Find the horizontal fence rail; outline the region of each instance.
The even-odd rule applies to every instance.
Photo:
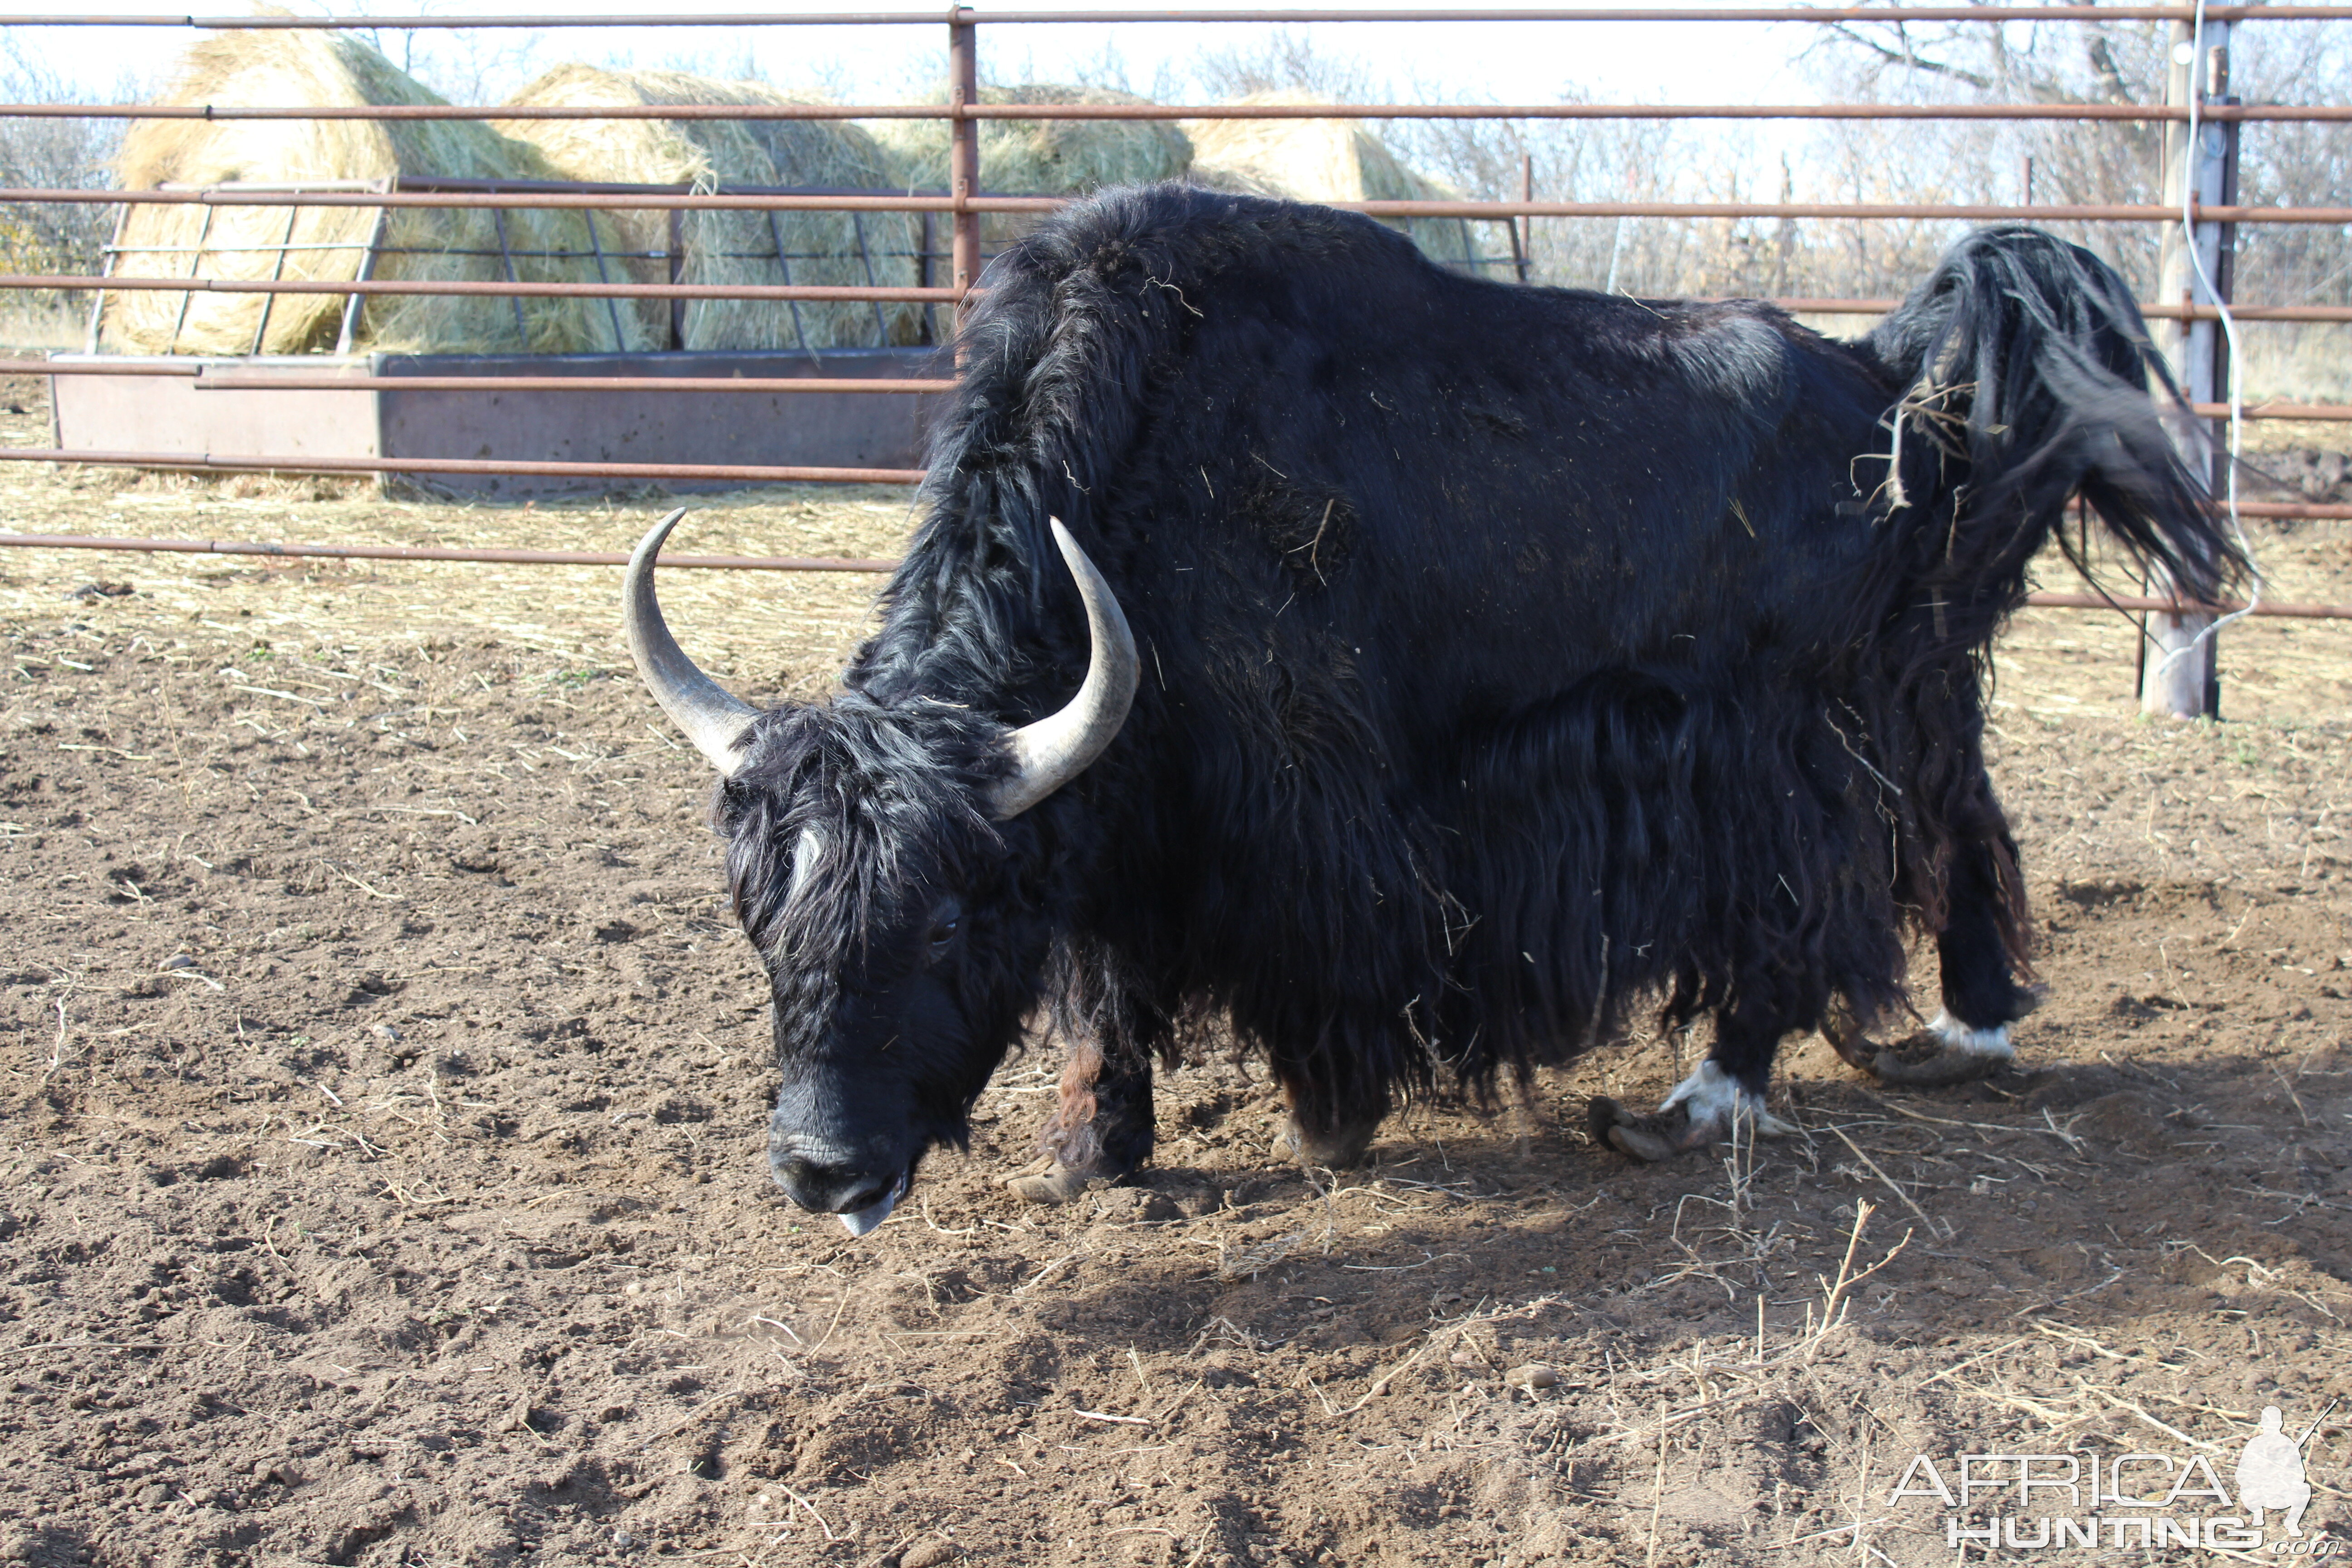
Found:
[[[440,283],[373,290],[347,283],[302,282],[288,285],[272,280],[110,276],[0,275],[0,290],[59,290],[74,292],[138,289],[173,292],[272,293],[446,292],[512,292],[513,286],[501,283],[470,284],[453,289]],[[551,298],[570,294],[605,296],[642,289],[652,298],[695,299],[876,300],[898,297],[960,302],[964,296],[957,290],[907,289],[885,295],[862,286],[562,284],[527,285]],[[2231,305],[2230,313],[2236,321],[2321,323],[2352,322],[2352,306],[2288,306]],[[1780,298],[1762,301],[1798,314],[1885,314],[1897,306],[1899,300]],[[2152,320],[2217,321],[2221,311],[2213,305],[2142,302],[2142,316]],[[174,374],[131,369],[120,374]],[[86,367],[77,367],[79,374],[99,374]]]
[[[1881,22],[1958,22],[2154,21],[2352,20],[2352,5],[1997,5],[1949,6],[1880,5],[1864,6],[1697,8],[1334,10],[982,11],[966,6],[916,12],[471,15],[413,16],[151,14],[0,14],[0,26],[147,26],[239,30],[425,30],[655,27],[1222,23],[1267,24],[1436,22],[1749,23],[1864,24]]]
[[[499,392],[591,392],[632,391],[684,393],[932,395],[953,391],[955,382],[946,379],[607,376],[419,376],[377,375],[278,377],[265,374],[202,376],[194,378],[197,390],[279,391],[370,390]],[[2347,407],[2343,416],[2352,419],[2352,407]]]
[[[549,191],[421,193],[297,192],[214,187],[125,192],[98,188],[0,188],[0,205],[82,204],[379,208],[541,208],[602,210],[617,206],[700,211],[929,212],[967,215],[1051,213],[1078,198],[1052,196],[824,195],[648,195],[626,196]],[[1454,217],[1500,221],[1511,217],[1927,218],[2071,222],[2173,223],[2181,220],[2181,208],[2159,204],[2018,204],[1646,202],[1551,202],[1527,200],[1366,200],[1318,204],[1377,217]],[[2196,223],[2352,226],[2352,207],[2250,207],[2232,205],[2190,204],[2189,215]]]
[[[922,469],[838,467],[551,461],[498,459],[333,458],[289,454],[215,456],[206,453],[159,451],[99,451],[49,448],[0,448],[0,461],[63,463],[226,473],[365,474],[431,474],[734,482],[747,484],[808,482],[917,485],[926,477]]]
[[[670,479],[760,483],[800,482],[920,485],[927,476],[924,469],[693,464],[567,462],[497,459],[318,458],[293,454],[215,457],[205,453],[155,451],[100,451],[28,447],[0,447],[0,461],[41,462],[232,473],[520,475],[566,478]],[[2296,521],[2352,520],[2352,504],[2241,501],[2232,510],[2241,517]]]
[[[291,107],[191,105],[0,103],[0,118],[269,121],[810,121],[878,120],[1116,121],[1337,120],[1752,120],[2188,122],[2193,116],[2187,106],[2117,104],[1952,105],[1842,103],[1804,105],[1479,104],[1008,104],[897,105],[815,104],[568,106],[349,105]],[[2352,122],[2352,106],[2215,105],[2197,109],[2198,122]]]
[[[2110,609],[2122,612],[2216,616],[2243,613],[2255,616],[2321,620],[2352,620],[2352,605],[2234,601],[2200,605],[2155,597],[2056,592],[2033,592],[2026,597],[2027,607],[2095,610]]]
[[[319,544],[0,532],[0,547],[160,553],[194,553],[299,559],[343,559],[598,567],[625,567],[633,558],[629,552],[452,547]],[[2255,616],[2321,620],[2352,620],[2352,605],[2231,601],[2200,605],[2163,598],[2037,591],[2026,596],[2025,605],[2036,608],[2143,612],[2221,614],[2244,612]],[[660,561],[664,568],[767,570],[782,572],[888,574],[900,563],[890,559],[665,554]]]
[[[0,374],[55,374],[170,378],[191,381],[201,390],[293,391],[377,389],[419,391],[524,391],[545,392],[634,390],[683,392],[927,395],[953,391],[955,382],[943,378],[489,375],[392,375],[330,373],[278,374],[212,369],[224,362],[108,363],[99,361],[0,360]]]
[[[498,280],[320,280],[108,274],[81,276],[0,275],[0,289],[59,289],[74,291],[155,291],[184,293],[398,296],[485,296],[529,298],[607,297],[634,299],[955,303],[961,294],[952,288],[902,286],[715,284],[646,284],[622,281],[541,282]],[[357,244],[337,248],[362,249]]]
[[[343,559],[575,566],[625,566],[632,557],[626,552],[615,552],[460,547],[346,545],[9,533],[0,531],[0,547],[275,557],[295,559]],[[897,561],[862,558],[664,554],[660,562],[663,568],[886,574],[896,569]]]
[[[192,381],[199,390],[277,391],[384,390],[499,392],[593,392],[623,391],[768,394],[782,393],[927,395],[951,393],[957,383],[948,378],[893,378],[499,375],[386,375],[362,373],[314,374],[220,371],[200,363],[110,364],[93,360],[0,360],[0,374],[79,375],[172,378]],[[2248,404],[2235,411],[2243,419],[2312,422],[2352,422],[2352,405],[2274,403]],[[2225,418],[2233,412],[2228,403],[2191,404],[2191,411],[2201,417]]]

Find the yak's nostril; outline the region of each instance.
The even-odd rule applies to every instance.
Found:
[[[880,1203],[889,1194],[895,1184],[887,1180],[876,1183],[835,1205],[835,1212],[851,1213],[866,1210]]]
[[[889,1194],[896,1181],[895,1175],[878,1175],[858,1170],[794,1159],[776,1161],[773,1167],[778,1184],[797,1205],[814,1213],[824,1214],[862,1211],[881,1201]]]

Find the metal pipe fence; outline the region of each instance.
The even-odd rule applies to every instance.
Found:
[[[895,193],[413,179],[315,183],[297,188],[232,184],[129,192],[99,188],[0,189],[0,205],[71,203],[397,209],[639,208],[657,211],[904,213],[948,218],[946,287],[186,278],[21,274],[0,276],[0,292],[147,290],[273,295],[596,297],[616,300],[888,302],[964,308],[980,277],[982,216],[1045,215],[1068,198],[984,194],[979,184],[979,132],[990,121],[1126,121],[1195,120],[1886,121],[2116,123],[2228,128],[2231,142],[2243,125],[2352,123],[2352,105],[2242,105],[2206,84],[2160,104],[1471,104],[1139,105],[981,103],[977,41],[982,26],[1448,23],[1767,24],[2166,22],[2183,31],[2244,22],[2352,22],[2352,5],[1997,5],[1550,9],[1038,11],[757,14],[367,16],[0,14],[0,27],[379,30],[888,26],[948,27],[949,97],[944,104],[664,105],[573,107],[0,104],[0,118],[212,121],[945,121],[950,132],[948,191]],[[2237,203],[2233,180],[2163,203],[1589,202],[1464,199],[1331,203],[1377,217],[1506,221],[1596,218],[2024,221],[2190,226],[2200,237],[2231,236],[2239,225],[2352,226],[2352,207],[2264,207]],[[534,475],[638,480],[919,483],[919,470],[817,467],[212,456],[208,453],[17,448],[0,450],[0,461],[108,464],[203,471]],[[184,365],[76,360],[73,374],[184,376],[218,390],[455,389],[520,392],[944,393],[954,384],[937,377],[437,376],[223,373],[216,363]],[[5,545],[585,565],[620,564],[625,557],[578,552],[463,551],[0,535]],[[2209,336],[2225,309],[2239,322],[2352,323],[2352,306],[2230,300],[2224,287],[2143,302],[2147,318]],[[783,570],[887,571],[890,563],[712,557],[678,559],[673,564]],[[2041,594],[2032,602],[2052,607],[2181,612],[2171,598]],[[2276,402],[2239,410],[2248,418],[2352,421],[2352,405]],[[2238,513],[2282,520],[2352,519],[2352,506],[2250,501]],[[1890,299],[1778,300],[1792,311],[1884,313]],[[2231,412],[2210,374],[2199,382],[2194,411],[2212,418]],[[2352,616],[2345,606],[2259,606],[2254,612],[2322,620]],[[0,373],[43,374],[47,362],[9,360]]]

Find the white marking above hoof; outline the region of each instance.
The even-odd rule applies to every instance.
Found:
[[[1743,1088],[1710,1058],[1675,1087],[1659,1108],[1662,1112],[1682,1105],[1692,1124],[1718,1126],[1727,1134],[1738,1114],[1745,1113],[1752,1121],[1758,1134],[1779,1137],[1798,1131],[1795,1126],[1769,1113],[1761,1097]]]
[[[2014,1060],[2016,1053],[2010,1037],[2009,1025],[2003,1024],[1990,1029],[1973,1028],[1951,1016],[1948,1011],[1940,1010],[1927,1027],[1948,1049],[1967,1055],[2004,1061]]]

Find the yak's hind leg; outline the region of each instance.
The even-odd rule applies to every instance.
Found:
[[[1977,841],[1961,847],[1952,871],[1946,925],[1937,937],[1943,1007],[1921,1032],[1895,1048],[1877,1051],[1867,1059],[1841,1045],[1839,1053],[1889,1083],[1929,1087],[1964,1082],[1992,1074],[2015,1060],[2009,1026],[2031,1013],[2039,1001],[2035,992],[2017,984],[2003,932],[2004,874],[2015,876],[2016,847],[2004,833],[1997,842]]]
[[[1795,1026],[1778,1006],[1729,1009],[1718,1016],[1715,1047],[1706,1059],[1671,1092],[1656,1112],[1641,1116],[1608,1097],[1596,1097],[1588,1107],[1589,1128],[1595,1141],[1637,1160],[1656,1163],[1733,1138],[1738,1118],[1749,1117],[1757,1133],[1776,1137],[1797,1130],[1765,1109],[1766,1092],[1780,1040]]]

